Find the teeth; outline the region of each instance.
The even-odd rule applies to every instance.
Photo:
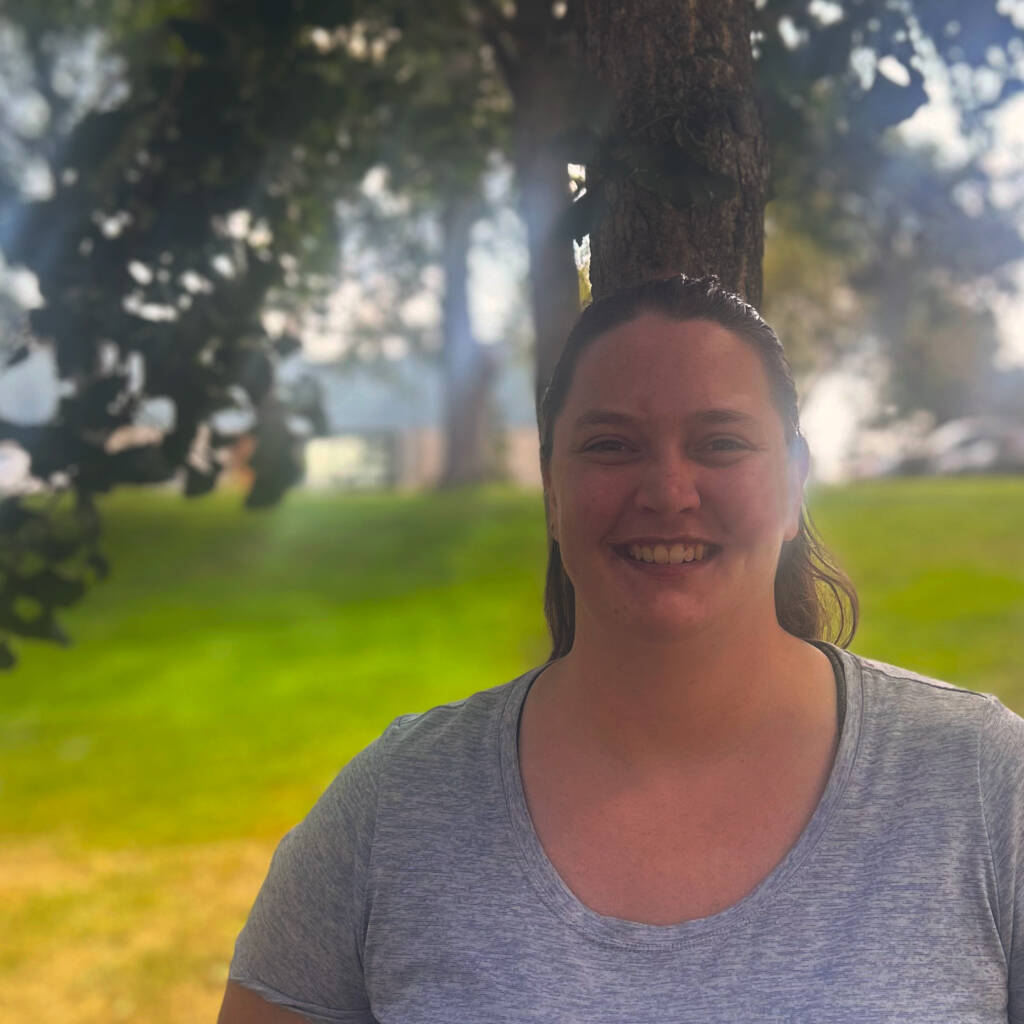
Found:
[[[703,560],[707,551],[707,546],[703,544],[689,545],[677,543],[670,546],[659,544],[651,546],[632,544],[629,549],[629,554],[633,559],[655,564],[681,564],[686,562]]]

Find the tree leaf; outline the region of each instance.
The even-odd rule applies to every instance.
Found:
[[[62,158],[65,166],[77,168],[100,167],[115,149],[122,139],[137,123],[140,111],[137,105],[127,105],[111,110],[88,114],[75,128],[68,142]]]
[[[880,130],[904,121],[929,100],[924,87],[924,77],[916,68],[908,68],[911,79],[907,86],[899,85],[880,74],[876,75],[873,85],[853,106],[853,116]]]
[[[24,361],[31,354],[31,348],[28,344],[23,344],[13,351],[7,358],[5,362],[5,368],[10,368]]]
[[[173,18],[167,19],[166,26],[180,38],[187,48],[206,57],[213,58],[221,56],[227,49],[227,36],[221,28],[208,22],[191,19]]]
[[[97,552],[92,552],[87,559],[87,563],[95,572],[98,579],[106,579],[110,573],[110,568],[108,560],[101,554]]]
[[[17,587],[20,592],[41,602],[46,606],[65,607],[72,605],[82,598],[87,588],[83,581],[62,576],[50,569],[45,570],[27,579],[18,582]]]
[[[190,464],[186,466],[184,490],[184,496],[191,498],[201,496],[211,492],[215,487],[221,468],[219,463],[213,462],[214,468],[208,472],[203,472]]]
[[[253,405],[259,405],[271,390],[274,379],[274,370],[273,365],[265,350],[260,346],[252,344],[243,344],[238,350],[232,369],[232,375],[246,391]]]
[[[0,534],[12,535],[28,523],[42,520],[46,517],[42,511],[26,506],[20,497],[11,497],[0,502]]]
[[[15,667],[17,663],[17,659],[6,640],[0,641],[0,670],[9,670]]]
[[[52,611],[46,607],[40,614],[30,619],[23,618],[16,611],[14,606],[17,596],[8,591],[4,595],[4,599],[0,609],[0,628],[21,637],[44,640],[64,646],[70,646],[70,638],[53,616]]]
[[[287,332],[282,334],[273,341],[273,348],[276,354],[283,359],[302,350],[302,342],[300,338],[293,334]]]
[[[307,0],[302,9],[303,14],[309,23],[328,28],[350,24],[353,18],[354,5],[351,0]],[[396,19],[402,13],[400,5],[395,12]]]

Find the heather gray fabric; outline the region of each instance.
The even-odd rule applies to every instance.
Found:
[[[1024,1020],[1024,722],[994,699],[826,648],[845,680],[846,712],[835,762],[820,805],[790,853],[752,893],[720,914],[671,926],[653,926],[601,916],[581,904],[555,873],[532,828],[521,787],[516,744],[520,707],[538,670],[459,702],[400,719],[344,768],[304,821],[284,837],[238,943],[230,974],[235,981],[315,1021],[393,1024],[736,1024],[742,1022],[973,1024]]]

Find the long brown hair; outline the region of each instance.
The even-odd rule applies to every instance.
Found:
[[[650,311],[677,321],[702,320],[714,322],[752,345],[760,355],[768,377],[773,402],[781,418],[790,455],[806,452],[806,442],[800,431],[797,393],[791,369],[776,333],[752,306],[722,287],[716,276],[693,278],[677,275],[666,279],[643,282],[590,304],[583,312],[569,336],[542,397],[538,412],[541,463],[546,472],[550,464],[555,421],[565,402],[580,355],[590,343],[612,329]],[[801,509],[797,536],[783,544],[774,584],[776,612],[779,623],[787,632],[804,639],[829,639],[845,647],[852,641],[858,622],[859,605],[855,588],[818,536],[806,508]],[[575,593],[562,562],[558,543],[550,535],[545,594],[545,614],[552,639],[551,659],[566,655],[573,645],[575,626]],[[546,492],[545,513],[549,514]]]

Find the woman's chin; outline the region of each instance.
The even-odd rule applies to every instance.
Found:
[[[642,613],[636,606],[620,610],[614,621],[603,622],[599,628],[605,634],[616,633],[616,643],[678,643],[699,635],[713,625],[713,619],[706,605],[697,605],[692,601],[681,600],[679,595],[674,595],[675,600],[664,600],[649,603]]]

